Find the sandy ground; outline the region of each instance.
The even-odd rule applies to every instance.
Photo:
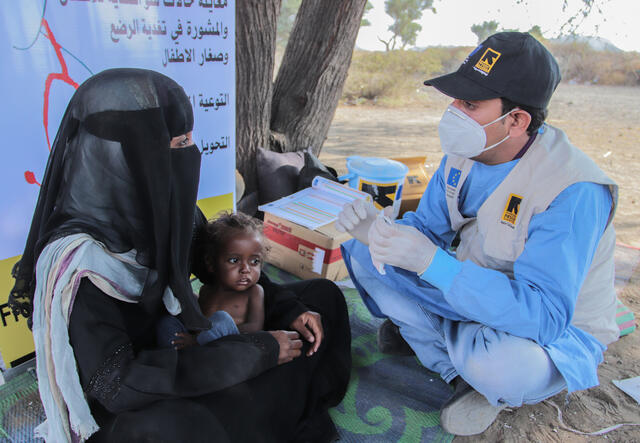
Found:
[[[586,152],[611,177],[619,184],[619,205],[614,221],[618,242],[640,249],[640,87],[610,87],[561,84],[551,101],[548,122],[563,129],[574,144]],[[373,106],[339,106],[319,160],[339,170],[341,174],[346,172],[345,159],[350,155],[385,157],[407,157],[425,155],[431,171],[435,171],[442,157],[438,141],[437,124],[449,100],[432,89],[424,88],[415,92],[422,105],[408,108],[384,108]],[[611,345],[605,354],[605,361],[599,368],[600,386],[568,396],[561,394],[551,399],[562,411],[565,425],[584,432],[590,432],[623,422],[640,423],[640,406],[611,383],[611,379],[623,379],[640,375],[640,330]],[[556,409],[547,402],[502,412],[495,423],[482,435],[469,438],[456,438],[455,442],[533,441],[548,442],[614,441],[625,442],[640,441],[640,427],[624,427],[601,436],[591,437],[583,436],[566,429],[559,422]],[[622,301],[640,315],[640,266],[637,266],[621,297]]]

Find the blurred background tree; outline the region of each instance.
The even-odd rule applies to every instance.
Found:
[[[547,40],[543,35],[540,26],[536,25],[526,31],[534,37],[539,41],[543,43]]]
[[[477,37],[478,45],[490,36],[499,31],[520,31],[515,29],[500,28],[498,22],[494,20],[486,21],[480,24],[473,24],[470,29]],[[526,31],[539,41],[544,43],[547,39],[543,35],[540,26],[536,25]]]
[[[488,37],[493,34],[497,32],[499,24],[496,20],[492,20],[490,21],[485,21],[480,24],[475,24],[470,27],[471,31],[477,36],[477,40],[478,44],[484,41]]]
[[[392,36],[386,41],[382,39],[378,38],[385,46],[387,51],[395,49],[398,39],[400,40],[400,49],[404,49],[409,45],[415,45],[418,33],[422,30],[422,26],[416,21],[421,18],[424,11],[428,9],[435,13],[436,11],[432,5],[434,0],[385,0],[385,12],[394,19],[394,23],[387,29],[392,32]]]
[[[373,5],[370,0],[366,2],[364,14],[365,16],[372,8],[373,10]],[[365,17],[363,17],[361,21],[361,27],[364,26],[371,26],[371,22]]]

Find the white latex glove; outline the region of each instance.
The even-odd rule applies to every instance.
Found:
[[[371,226],[368,234],[369,248],[372,260],[375,265],[383,263],[415,272],[420,276],[430,265],[437,249],[430,239],[414,227],[394,223],[389,224],[380,218],[375,220]]]
[[[393,208],[390,206],[386,207],[378,214],[377,219],[380,219],[388,225],[393,226],[393,222],[391,221],[393,217]],[[374,266],[381,275],[387,274],[384,268],[384,263],[378,261],[372,257],[371,259]],[[371,224],[370,231],[373,226],[375,224]]]
[[[343,232],[349,232],[355,238],[368,246],[368,232],[371,225],[378,215],[378,211],[374,207],[373,202],[361,199],[358,199],[350,203],[345,204],[338,216],[335,226],[338,231]]]

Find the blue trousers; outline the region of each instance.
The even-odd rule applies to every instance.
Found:
[[[199,333],[196,338],[197,342],[202,345],[222,337],[229,335],[240,334],[232,317],[226,311],[215,311],[209,318],[211,325],[210,329]],[[179,332],[188,332],[180,320],[174,316],[168,315],[161,318],[157,325],[156,338],[158,347],[165,348],[169,348],[174,346],[171,342],[176,338],[175,334]]]
[[[539,402],[560,392],[566,388],[566,383],[547,353],[540,345],[531,340],[515,336],[475,322],[454,321],[436,315],[423,306],[408,298],[392,286],[393,282],[386,285],[373,276],[352,257],[351,262],[352,271],[358,282],[376,304],[382,313],[398,326],[403,337],[415,352],[417,357],[424,366],[440,375],[448,383],[458,374],[493,405],[504,404],[515,407]]]

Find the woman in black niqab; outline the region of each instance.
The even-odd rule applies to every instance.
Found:
[[[348,382],[350,366],[348,317],[344,300],[334,283],[322,279],[277,286],[263,276],[260,282],[265,290],[265,330],[285,330],[311,309],[321,314],[324,338],[318,352],[289,361],[296,339],[282,331],[227,336],[208,344],[180,350],[158,348],[154,341],[156,321],[168,312],[178,316],[192,332],[211,327],[200,311],[189,282],[189,254],[194,226],[203,221],[196,202],[201,153],[190,140],[194,115],[188,98],[178,83],[156,72],[137,69],[112,69],[93,76],[79,87],[66,110],[49,159],[23,257],[14,271],[17,282],[9,298],[13,309],[33,318],[39,386],[48,421],[38,431],[49,441],[228,441],[239,442],[328,441],[336,432],[326,410],[341,401]]]
[[[30,314],[32,292],[34,288],[33,273],[40,251],[50,240],[74,233],[84,232],[106,245],[111,252],[123,252],[134,249],[138,263],[153,270],[144,285],[140,303],[148,313],[156,313],[167,284],[181,304],[183,321],[193,330],[208,328],[206,319],[200,314],[188,280],[188,256],[193,226],[200,165],[200,153],[195,145],[180,149],[169,149],[170,139],[190,132],[193,127],[193,112],[188,98],[181,87],[169,78],[150,71],[130,69],[112,69],[90,78],[75,93],[62,120],[48,163],[24,253],[19,265],[17,279],[25,287],[14,298],[23,312]]]

